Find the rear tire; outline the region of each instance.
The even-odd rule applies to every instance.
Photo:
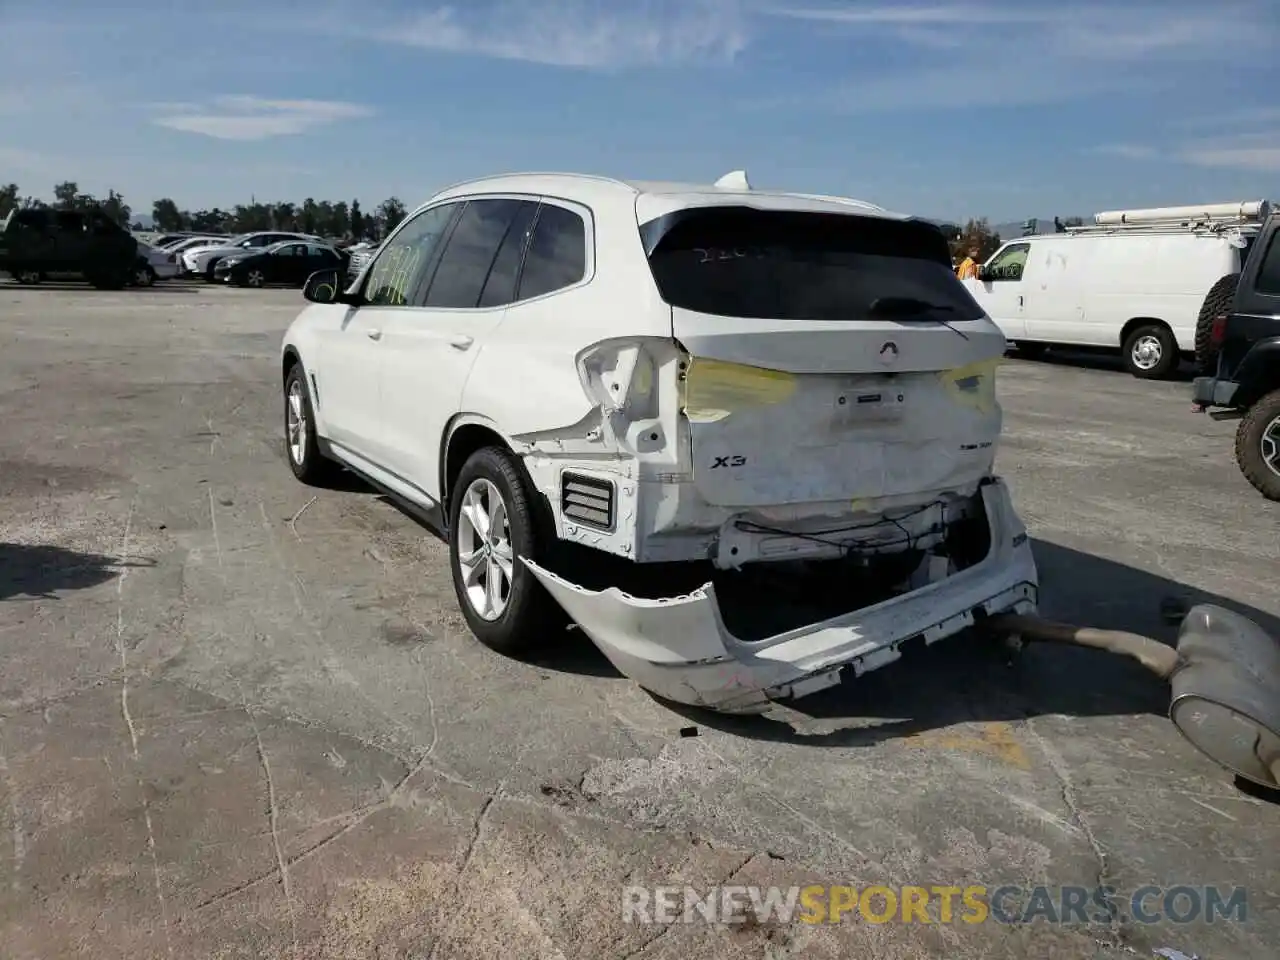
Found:
[[[140,287],[149,287],[155,284],[157,278],[153,268],[148,264],[144,264],[135,269],[133,281],[134,285]]]
[[[1123,343],[1123,356],[1125,367],[1133,376],[1143,379],[1166,379],[1176,370],[1180,361],[1180,356],[1177,343],[1170,329],[1162,323],[1144,323],[1132,330]]]
[[[1197,366],[1202,374],[1211,375],[1217,370],[1218,349],[1211,344],[1211,335],[1214,318],[1225,314],[1229,311],[1240,277],[1240,273],[1234,273],[1222,277],[1212,286],[1206,295],[1199,313],[1195,331],[1194,343]]]
[[[1276,390],[1261,398],[1250,408],[1238,426],[1235,442],[1235,454],[1237,465],[1251,485],[1269,500],[1280,502],[1280,390]]]
[[[522,467],[506,450],[491,446],[479,450],[466,461],[450,494],[449,529],[450,568],[459,607],[473,634],[486,646],[505,655],[522,654],[547,643],[553,630],[564,623],[559,607],[520,558],[541,561],[553,546],[538,521],[537,505]]]

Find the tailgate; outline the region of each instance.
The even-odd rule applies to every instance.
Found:
[[[724,506],[772,506],[898,497],[923,498],[949,491],[969,492],[991,471],[1002,420],[994,389],[995,368],[1006,347],[1004,337],[951,272],[945,239],[929,224],[845,214],[781,214],[737,208],[705,208],[674,224],[652,248],[651,265],[664,298],[672,305],[672,334],[690,356],[683,402],[691,433],[695,486],[708,502]]]

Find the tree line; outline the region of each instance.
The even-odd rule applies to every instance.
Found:
[[[157,199],[151,206],[152,229],[163,232],[203,232],[232,234],[262,230],[296,231],[334,239],[379,240],[402,221],[407,213],[405,205],[395,196],[382,201],[372,212],[364,212],[358,199],[347,202],[307,198],[300,203],[251,201],[225,210],[217,207],[192,211],[181,208],[173,198]],[[14,209],[47,208],[61,210],[84,210],[96,208],[123,226],[137,230],[144,228],[122,195],[111,189],[105,199],[82,191],[76,182],[67,181],[55,185],[52,203],[22,193],[17,184],[0,185],[0,219]]]
[[[305,199],[301,203],[253,201],[224,210],[218,207],[193,211],[183,209],[171,198],[158,199],[150,207],[154,230],[165,232],[239,233],[263,230],[297,231],[333,239],[379,240],[403,220],[408,211],[399,198],[393,196],[381,202],[371,213],[366,213],[358,202]],[[66,210],[81,210],[96,206],[123,226],[142,229],[131,208],[120,194],[111,189],[103,200],[81,191],[77,183],[68,181],[55,185],[52,205],[32,196],[23,196],[17,184],[0,185],[0,219],[16,208],[49,207]],[[963,259],[975,246],[984,260],[1000,246],[1002,239],[985,218],[973,218],[963,224],[939,223],[956,259]],[[1075,226],[1083,222],[1076,216],[1063,221],[1061,226]]]

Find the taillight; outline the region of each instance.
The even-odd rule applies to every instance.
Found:
[[[1213,346],[1220,347],[1225,340],[1227,319],[1227,315],[1219,315],[1213,319],[1210,331],[1210,341]]]

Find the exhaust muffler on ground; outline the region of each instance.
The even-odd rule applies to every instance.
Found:
[[[1033,642],[1048,642],[1088,647],[1132,658],[1171,685],[1170,719],[1185,738],[1202,753],[1235,775],[1268,788],[1280,788],[1280,641],[1268,635],[1258,624],[1232,611],[1213,605],[1193,607],[1181,623],[1176,649],[1138,634],[1060,624],[1031,616],[1009,614],[992,617],[984,624],[998,634]]]

